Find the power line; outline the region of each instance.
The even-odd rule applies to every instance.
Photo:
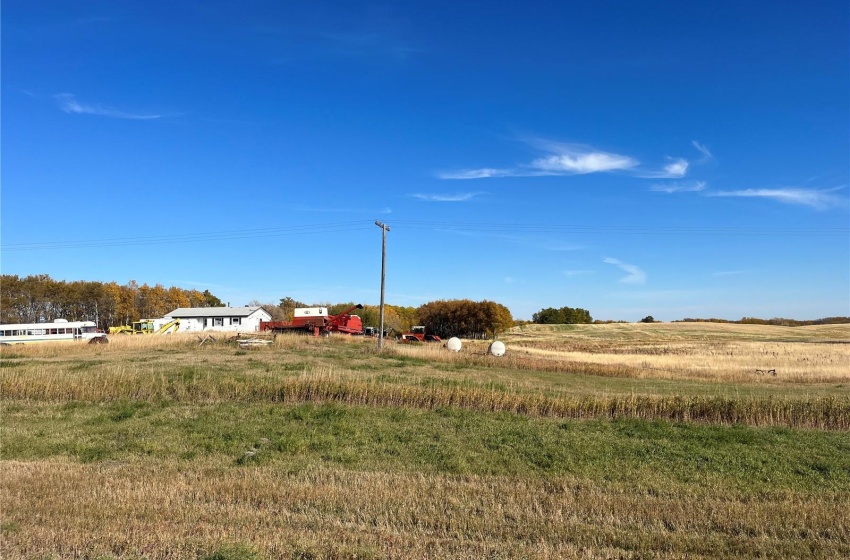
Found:
[[[399,229],[441,229],[473,231],[477,232],[524,231],[534,233],[597,233],[659,235],[762,235],[785,236],[830,235],[848,235],[850,228],[814,228],[734,226],[649,226],[594,224],[589,225],[567,224],[534,224],[459,222],[429,222],[394,220],[395,227]]]
[[[73,240],[12,244],[2,245],[2,251],[24,251],[50,249],[68,249],[119,246],[168,244],[209,241],[219,241],[286,236],[311,235],[330,233],[335,233],[368,229],[367,222],[346,222],[342,223],[264,228],[201,233],[127,237],[90,240]]]
[[[808,236],[848,236],[850,228],[781,227],[685,226],[632,225],[612,224],[527,224],[488,222],[442,222],[393,220],[396,230],[427,230],[484,233],[513,232],[560,234],[585,234],[687,236],[768,236],[785,237]],[[370,229],[375,224],[365,221],[346,222],[248,229],[226,231],[82,240],[70,240],[8,244],[0,246],[1,251],[26,251],[131,246],[218,241],[278,237],[332,234]]]

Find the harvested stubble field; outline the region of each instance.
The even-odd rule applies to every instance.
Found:
[[[486,355],[487,342],[467,341],[457,355],[437,346],[388,345],[378,353],[373,339],[279,337],[269,346],[246,349],[223,337],[201,344],[195,336],[115,337],[110,345],[52,345],[3,348],[0,366],[2,401],[2,558],[675,558],[836,558],[850,554],[850,343],[850,325],[787,328],[704,323],[526,326],[502,337],[509,350],[503,358]]]

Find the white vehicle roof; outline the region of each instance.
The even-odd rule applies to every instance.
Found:
[[[0,330],[27,329],[40,329],[53,327],[58,328],[96,327],[95,321],[69,321],[62,319],[58,319],[54,322],[28,323],[4,324],[0,325]]]
[[[328,317],[328,308],[324,307],[312,307],[308,308],[294,308],[294,317]]]

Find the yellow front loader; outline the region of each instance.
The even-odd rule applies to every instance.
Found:
[[[163,324],[157,327],[159,320],[149,319],[144,319],[134,322],[130,325],[117,326],[109,328],[109,334],[169,334],[178,330],[180,323],[180,319],[174,319]]]

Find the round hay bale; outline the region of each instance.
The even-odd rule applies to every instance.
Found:
[[[506,348],[504,343],[500,341],[495,341],[490,344],[488,349],[488,353],[494,356],[502,356],[506,353]]]

